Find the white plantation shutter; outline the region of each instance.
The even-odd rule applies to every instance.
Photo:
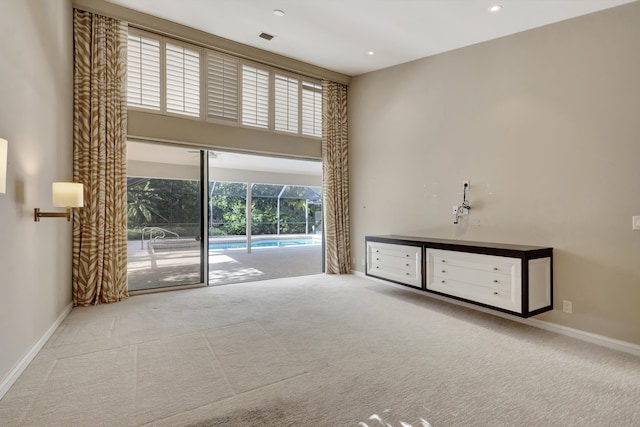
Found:
[[[130,106],[160,110],[160,40],[154,38],[148,37],[136,32],[129,31],[128,37],[127,54],[127,103]]]
[[[207,58],[207,118],[212,118],[228,120],[237,122],[239,107],[238,102],[239,98],[238,93],[238,62],[232,59],[208,53]]]
[[[200,56],[199,51],[182,46],[166,43],[166,108],[167,112],[183,114],[198,117],[200,116]]]
[[[128,36],[127,65],[127,102],[130,107],[149,109],[161,114],[180,114],[203,120],[212,120],[221,124],[240,125],[316,138],[322,137],[322,87],[319,81],[294,73],[247,61],[237,57],[186,43],[130,27]]]
[[[308,82],[302,82],[302,98],[301,102],[302,106],[302,134],[305,135],[320,137],[322,136],[322,86],[319,84]]]
[[[298,103],[299,99],[298,84],[298,79],[282,75],[276,74],[275,76],[274,99],[275,103],[274,107],[275,125],[275,130],[298,133]]]
[[[269,71],[246,65],[243,65],[242,70],[242,124],[264,128],[268,128],[269,108]]]

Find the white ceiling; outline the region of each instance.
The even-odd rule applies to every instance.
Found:
[[[107,0],[114,3],[229,39],[352,76],[440,53],[631,2],[637,0]],[[488,7],[500,3],[504,9],[498,13],[488,13]],[[257,37],[262,31],[275,36],[270,42]],[[287,13],[282,18],[273,14],[273,9],[279,9]]]

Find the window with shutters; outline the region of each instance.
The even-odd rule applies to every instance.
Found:
[[[238,79],[238,62],[230,58],[208,52],[207,55],[207,82],[206,86],[207,100],[207,119],[220,119],[236,123],[238,122],[239,108],[238,102],[239,98],[238,92],[239,88]]]
[[[274,82],[274,129],[280,131],[298,133],[298,127],[299,79],[279,74],[275,74]]]
[[[302,97],[301,101],[302,107],[302,134],[310,136],[321,137],[322,135],[322,87],[320,84],[308,82],[302,82]]]
[[[267,129],[269,126],[269,70],[247,65],[242,65],[242,124]]]
[[[179,45],[170,43],[166,43],[165,53],[166,57],[166,112],[175,113],[198,117],[200,116],[200,52],[194,49]]]
[[[185,43],[130,27],[128,36],[127,69],[127,102],[129,107],[153,110],[161,114],[177,114],[237,126],[244,126],[317,138],[322,136],[322,88],[320,82],[297,74],[247,61],[231,55]]]
[[[130,30],[128,34],[127,65],[127,102],[129,106],[159,110],[161,109],[160,81],[161,70],[160,63],[160,39],[147,36],[135,31]]]

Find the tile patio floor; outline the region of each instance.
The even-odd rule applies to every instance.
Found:
[[[251,253],[247,253],[245,249],[222,249],[209,251],[209,285],[218,285],[322,273],[322,245],[310,245],[308,246],[273,247],[253,248]],[[139,241],[129,242],[128,264],[129,291],[161,288],[174,286],[200,283],[199,265],[200,261],[200,251],[192,247],[187,247],[156,250],[142,249]]]

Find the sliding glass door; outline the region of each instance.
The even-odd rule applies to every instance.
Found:
[[[201,159],[200,151],[162,145],[128,142],[127,196],[128,214],[128,286],[131,291],[199,284],[203,283],[203,271],[204,247],[202,243],[202,208]]]
[[[128,142],[128,285],[130,291],[135,291],[191,285],[215,285],[321,273],[323,265],[321,162],[202,150],[150,143]]]
[[[208,285],[217,285],[321,273],[323,269],[322,216],[321,184],[322,180],[321,163],[316,161],[278,158],[216,151],[209,154],[208,161],[209,202]]]

